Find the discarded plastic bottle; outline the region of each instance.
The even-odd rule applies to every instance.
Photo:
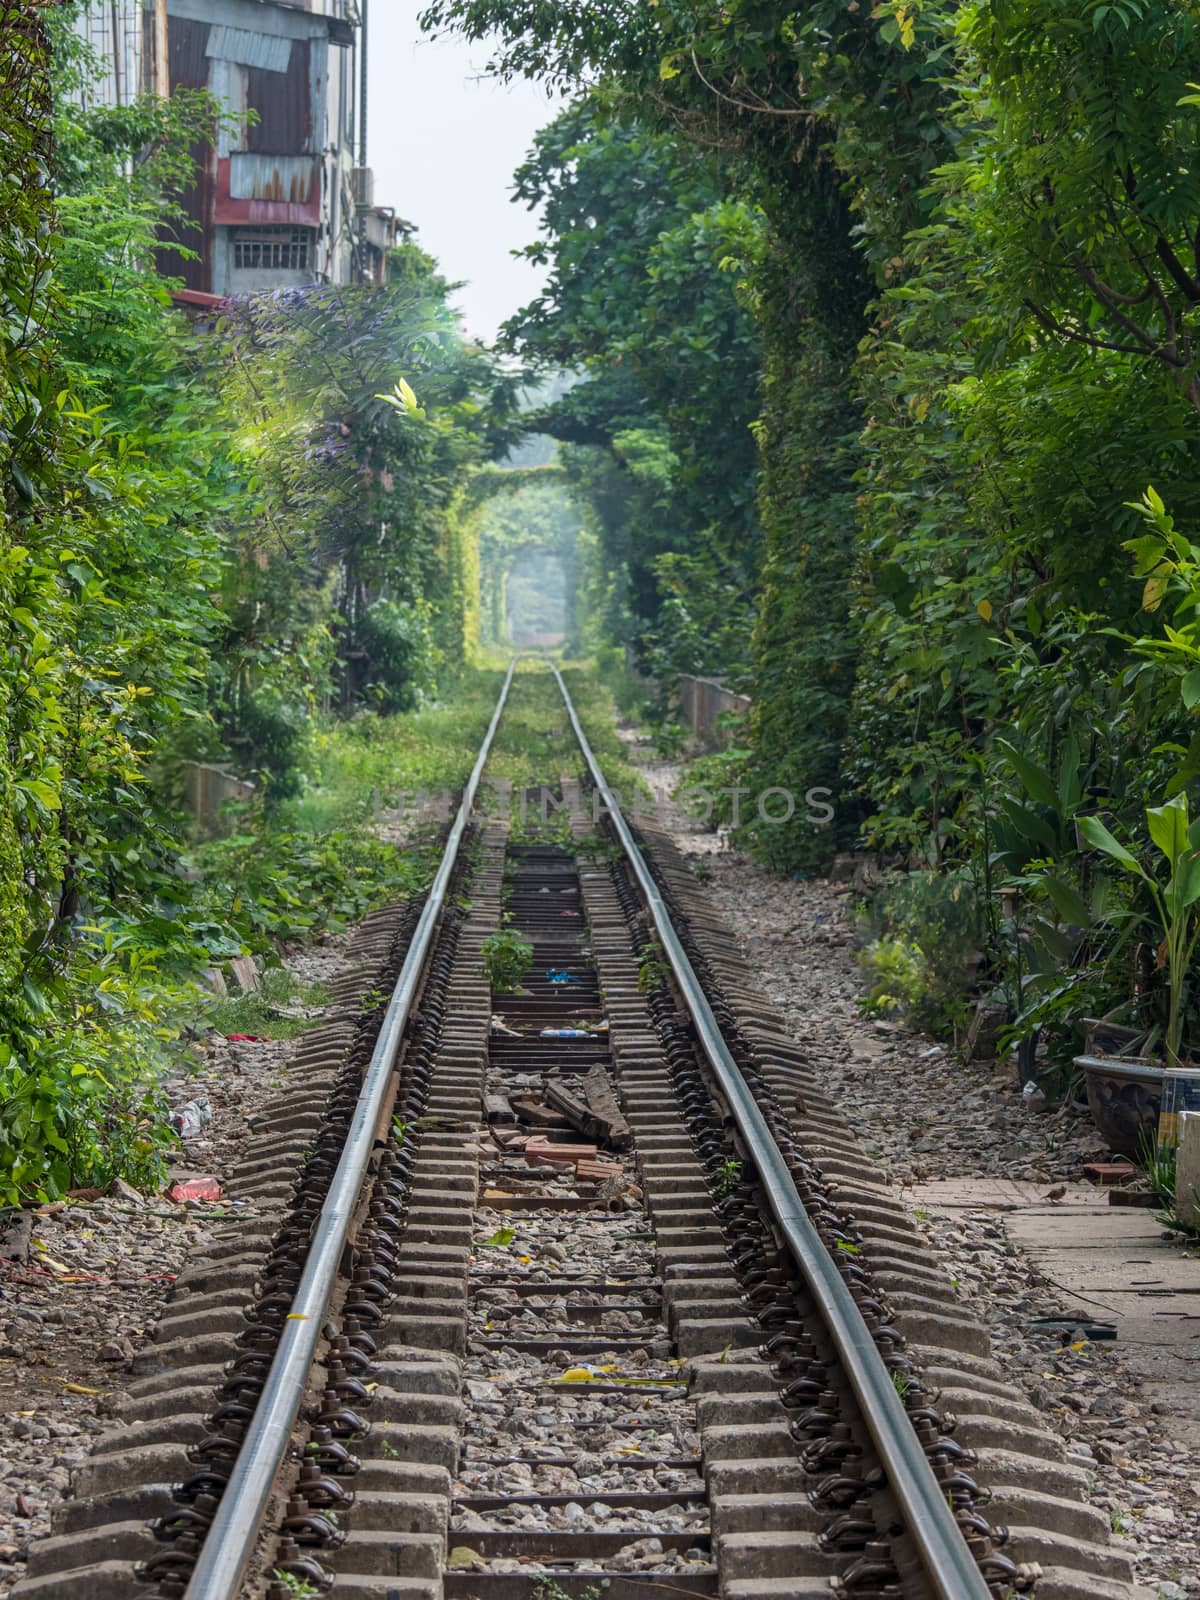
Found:
[[[547,1038],[570,1039],[575,1038],[592,1038],[597,1036],[589,1030],[565,1028],[546,1028],[541,1029],[539,1037]]]

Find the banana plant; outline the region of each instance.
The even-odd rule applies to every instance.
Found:
[[[1166,1062],[1170,1069],[1178,1066],[1189,966],[1200,930],[1200,916],[1195,909],[1200,899],[1200,818],[1189,822],[1187,795],[1180,792],[1161,806],[1145,808],[1150,839],[1166,860],[1169,874],[1165,884],[1144,868],[1136,856],[1118,841],[1098,817],[1080,818],[1077,825],[1084,839],[1120,865],[1126,873],[1141,880],[1149,892],[1164,934],[1158,962],[1167,966],[1169,984]]]

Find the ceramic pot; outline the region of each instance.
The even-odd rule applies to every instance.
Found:
[[[1164,1072],[1163,1066],[1142,1058],[1113,1056],[1087,1055],[1075,1058],[1075,1064],[1085,1075],[1088,1103],[1094,1123],[1113,1151],[1134,1159],[1143,1155],[1147,1144],[1152,1147],[1156,1139]]]

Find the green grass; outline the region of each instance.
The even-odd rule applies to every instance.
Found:
[[[517,788],[556,784],[564,774],[582,778],[585,768],[556,683],[548,667],[538,662],[519,663],[485,777],[490,783],[507,782]],[[615,727],[616,714],[611,692],[583,667],[574,664],[563,669],[563,677],[583,727],[609,784],[625,796],[644,786],[628,761]]]
[[[585,732],[608,783],[624,795],[637,789],[645,793],[649,792],[640,776],[627,760],[627,748],[616,731],[617,711],[611,690],[584,667],[572,666],[563,670],[563,677]]]
[[[312,735],[313,765],[303,793],[266,815],[258,808],[247,811],[235,833],[195,845],[188,862],[200,875],[188,918],[210,961],[218,962],[239,950],[263,953],[344,929],[373,908],[424,892],[437,865],[429,812],[419,818],[415,803],[420,794],[451,797],[470,773],[504,676],[499,672],[467,671],[440,701],[415,712],[382,717],[367,712],[342,722],[326,721]],[[392,810],[404,802],[412,843],[401,846],[379,837],[376,809]],[[248,1023],[231,1031],[259,1031]]]
[[[208,953],[201,966],[244,952],[272,954],[281,945],[307,942],[327,932],[339,932],[376,907],[408,899],[428,887],[437,857],[427,838],[402,849],[377,837],[365,823],[332,830],[294,830],[272,820],[260,820],[258,825],[230,837],[206,842],[191,853],[191,864],[201,874],[187,911],[191,937]]]
[[[504,678],[499,670],[467,671],[443,702],[412,713],[382,717],[363,715],[321,728],[315,736],[316,770],[305,791],[273,814],[251,813],[239,832],[194,846],[188,857],[200,880],[173,934],[191,936],[202,966],[244,951],[266,954],[349,926],[370,909],[424,892],[438,859],[427,812],[422,826],[415,806],[419,794],[451,801],[470,773]],[[564,774],[583,777],[583,765],[555,680],[545,664],[531,661],[519,664],[485,775],[484,809],[498,811],[503,790],[556,785]],[[577,664],[563,672],[579,715],[608,780],[626,802],[639,783],[617,735],[611,692]],[[402,846],[381,839],[375,812],[404,805],[413,841]],[[262,1018],[224,1031],[269,1031]],[[550,833],[565,826],[562,817],[550,819]],[[529,823],[538,833],[536,812]]]
[[[321,1022],[319,1015],[308,1017],[286,1014],[300,1010],[318,1008],[327,1004],[331,996],[320,984],[303,985],[284,968],[269,968],[261,974],[259,990],[224,996],[215,995],[202,1004],[197,1020],[201,1027],[210,1027],[222,1035],[241,1033],[278,1040],[294,1038]]]
[[[344,722],[326,724],[313,736],[315,769],[303,793],[280,809],[281,824],[298,830],[317,832],[371,823],[377,798],[382,807],[393,808],[403,794],[410,803],[420,790],[431,794],[458,789],[467,780],[503,682],[503,669],[468,669],[444,700],[416,712],[381,718],[367,712]],[[520,661],[486,773],[486,781],[520,787],[557,783],[563,773],[582,776],[583,767],[556,684],[548,667],[539,661]],[[615,727],[616,713],[612,692],[589,669],[573,664],[562,671],[585,731],[609,783],[624,795],[644,786],[627,759]]]
[[[313,735],[315,769],[303,793],[284,807],[281,814],[291,826],[317,831],[373,821],[375,796],[383,807],[396,807],[402,793],[410,800],[422,789],[429,793],[460,787],[469,775],[503,681],[503,671],[467,670],[442,700],[416,711],[382,718],[366,712],[346,721],[326,724]]]

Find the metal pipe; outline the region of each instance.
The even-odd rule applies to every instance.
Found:
[[[236,1600],[295,1424],[374,1142],[375,1132],[406,1024],[435,935],[447,889],[482,773],[509,691],[516,662],[513,657],[398,979],[364,1081],[349,1132],[316,1228],[310,1253],[258,1404],[185,1592],[184,1600]]]
[[[657,885],[591,750],[559,670],[551,664],[576,738],[632,868],[706,1056],[726,1096],[780,1232],[799,1267],[857,1397],[887,1477],[938,1600],[989,1600],[990,1592],[947,1503],[864,1320],[806,1212],[777,1145],[727,1045],[677,933]]]
[[[160,99],[170,99],[169,28],[167,8],[167,0],[154,0],[153,39],[154,61],[154,92]]]
[[[119,109],[123,104],[122,71],[122,60],[123,54],[118,13],[118,0],[111,0],[110,10],[113,63],[114,104]]]
[[[359,0],[360,22],[359,47],[360,92],[359,107],[359,167],[365,169],[368,164],[367,112],[368,108],[368,0]]]

